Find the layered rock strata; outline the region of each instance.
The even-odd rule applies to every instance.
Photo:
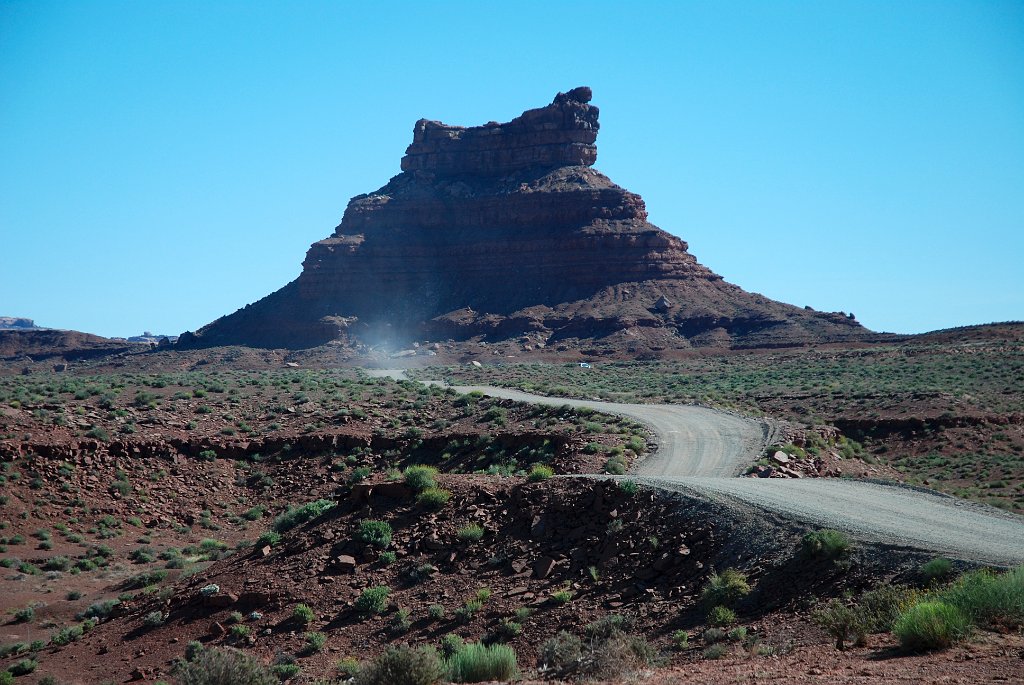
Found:
[[[694,259],[685,242],[649,223],[643,200],[592,168],[597,156],[598,108],[590,104],[591,89],[583,87],[559,94],[550,105],[528,111],[507,123],[465,128],[420,119],[398,175],[374,193],[353,197],[333,235],[311,246],[298,279],[260,301],[182,337],[182,347],[230,344],[300,348],[341,340],[400,345],[412,340],[503,339],[530,334],[541,344],[555,340],[607,338],[629,345],[649,348],[783,344],[854,338],[867,332],[846,316],[805,311],[754,295],[726,282]]]

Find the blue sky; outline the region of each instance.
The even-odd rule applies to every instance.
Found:
[[[853,312],[870,329],[911,332],[1024,317],[1024,3],[1012,2],[589,2],[75,2],[1,0],[0,22],[0,315],[32,316],[42,325],[116,335],[189,331],[264,296],[297,276],[307,247],[333,232],[350,197],[379,188],[394,174],[420,116],[465,125],[507,120],[576,85],[591,85],[601,112],[598,169],[645,198],[652,222],[686,240],[699,260],[743,288],[801,306]]]

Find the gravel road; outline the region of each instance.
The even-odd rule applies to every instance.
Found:
[[[582,407],[628,416],[649,425],[658,437],[657,451],[634,468],[632,478],[647,485],[708,498],[728,505],[770,511],[805,525],[840,529],[866,541],[924,549],[954,558],[1000,565],[1024,564],[1024,518],[989,507],[917,489],[842,479],[758,479],[734,477],[758,457],[770,432],[771,424],[702,407],[667,405],[637,405],[544,397],[510,389],[485,386],[454,386],[460,392],[480,391],[487,395],[537,404]],[[387,370],[372,375],[405,378],[403,372]]]

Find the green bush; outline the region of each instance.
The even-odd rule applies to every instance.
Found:
[[[722,643],[715,643],[703,650],[703,655],[705,659],[712,660],[717,660],[727,655],[729,650],[728,646]]]
[[[953,584],[935,594],[936,599],[956,607],[976,623],[983,624],[998,622],[1011,626],[1024,626],[1024,565],[999,575],[986,570],[975,571],[964,574]]]
[[[823,607],[815,611],[812,615],[812,621],[824,629],[836,642],[836,648],[841,651],[845,650],[846,642],[852,642],[856,645],[863,644],[867,629],[865,622],[864,614],[856,608],[850,607],[836,599],[832,599]]]
[[[713,573],[708,580],[708,584],[702,592],[702,600],[708,604],[713,605],[729,606],[744,596],[750,593],[751,589],[745,574],[735,569],[727,569],[721,573]]]
[[[428,510],[435,511],[439,510],[447,504],[451,497],[451,492],[441,488],[427,488],[419,493],[417,497],[417,503]]]
[[[953,569],[952,562],[948,559],[939,557],[924,564],[920,567],[920,573],[924,582],[928,585],[949,579],[953,573]]]
[[[14,623],[24,623],[31,622],[35,616],[35,610],[31,605],[18,610],[14,614]]]
[[[366,614],[380,614],[387,608],[390,589],[388,586],[374,586],[364,590],[354,603],[355,608],[359,611]]]
[[[436,487],[436,481],[437,469],[433,467],[420,465],[413,465],[406,468],[404,472],[404,482],[410,487],[417,492]]]
[[[394,634],[398,635],[407,633],[411,629],[412,623],[409,610],[405,609],[398,609],[393,616],[388,629]]]
[[[392,527],[387,522],[376,520],[364,520],[360,522],[356,537],[361,541],[380,548],[385,548],[391,543],[393,534]]]
[[[535,482],[545,481],[551,478],[554,474],[554,470],[549,466],[542,464],[534,464],[531,469],[528,475],[528,481]]]
[[[515,677],[518,671],[516,655],[513,649],[505,645],[495,644],[486,646],[479,643],[469,643],[459,650],[448,660],[449,676],[453,682],[466,683],[475,683],[494,680],[507,681]]]
[[[618,482],[618,487],[621,492],[627,496],[631,497],[636,495],[639,490],[638,484],[632,480],[622,480]]]
[[[323,514],[334,506],[333,501],[321,499],[296,507],[290,507],[284,512],[276,517],[271,527],[276,532],[283,533]]]
[[[124,582],[123,587],[127,589],[138,589],[157,584],[166,579],[169,571],[163,570],[155,570],[137,574],[129,578]]]
[[[293,678],[298,675],[301,669],[297,664],[291,663],[281,663],[270,666],[270,673],[282,681]]]
[[[444,618],[445,614],[445,607],[436,603],[435,605],[431,605],[428,609],[428,616],[433,620],[439,620]]]
[[[309,606],[303,603],[299,603],[293,610],[292,617],[294,621],[304,626],[308,625],[315,620],[315,614]]]
[[[621,455],[615,455],[607,460],[605,466],[605,471],[612,475],[625,475],[627,468],[627,464],[624,457]]]
[[[85,631],[82,626],[78,625],[68,626],[51,635],[50,643],[56,646],[64,646],[81,638]]]
[[[445,658],[449,658],[464,646],[464,640],[457,634],[450,633],[443,636],[440,641],[441,653]]]
[[[482,539],[485,532],[484,527],[478,524],[473,523],[460,528],[457,532],[458,539],[465,542],[476,542]]]
[[[165,619],[164,614],[158,610],[147,613],[143,620],[143,625],[150,628],[158,627],[164,623]]]
[[[580,638],[566,631],[560,631],[556,636],[545,641],[541,646],[539,657],[539,662],[542,667],[558,675],[566,675],[576,672],[579,668],[583,658],[583,644]]]
[[[14,676],[20,676],[29,674],[35,671],[38,666],[38,662],[33,659],[23,659],[9,666],[8,671]]]
[[[677,630],[672,633],[672,643],[674,648],[678,650],[683,650],[689,647],[689,633],[684,630]]]
[[[802,550],[805,555],[812,558],[835,560],[841,558],[847,554],[851,546],[851,541],[845,533],[830,528],[808,533],[802,538]]]
[[[319,632],[307,632],[305,635],[305,644],[304,651],[309,654],[317,653],[321,651],[325,645],[327,640],[326,634]]]
[[[929,601],[915,605],[899,616],[893,627],[893,631],[903,648],[909,651],[926,651],[946,648],[963,639],[969,634],[971,626],[969,617],[957,607],[939,601]]]
[[[906,609],[913,604],[916,598],[916,592],[905,586],[899,585],[884,585],[864,593],[858,601],[857,609],[863,623],[864,630],[869,633],[890,632],[893,624],[898,616]]]
[[[13,674],[6,670],[2,670],[4,671],[0,671],[0,685],[14,685],[14,678]]]
[[[267,546],[273,547],[280,543],[282,536],[281,534],[272,530],[269,530],[262,533],[257,539],[255,545],[256,549],[261,549]]]
[[[371,663],[361,668],[359,675],[359,685],[435,685],[445,680],[446,670],[436,651],[429,647],[412,648],[413,647],[389,647]]]
[[[736,621],[736,615],[734,611],[724,606],[719,605],[712,608],[708,614],[708,623],[713,626],[718,627],[722,627],[730,625]]]

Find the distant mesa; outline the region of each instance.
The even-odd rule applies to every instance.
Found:
[[[32,319],[20,317],[16,317],[0,316],[0,330],[39,330]]]
[[[413,140],[401,162],[402,172],[377,191],[352,198],[334,234],[310,246],[299,278],[270,295],[179,339],[178,347],[204,347],[233,344],[277,348],[308,348],[335,341],[356,345],[403,345],[410,341],[499,341],[526,336],[538,346],[601,344],[631,352],[698,347],[757,347],[854,340],[873,335],[846,315],[805,310],[744,291],[697,262],[684,241],[649,223],[643,200],[596,171],[599,108],[591,104],[591,88],[583,87],[558,94],[550,105],[528,111],[508,122],[466,128],[422,119],[414,125]]]

